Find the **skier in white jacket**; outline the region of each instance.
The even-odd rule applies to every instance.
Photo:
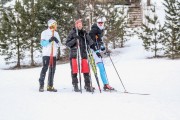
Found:
[[[40,84],[39,91],[42,92],[44,91],[44,82],[47,70],[48,70],[48,68],[50,61],[51,50],[53,49],[53,62],[52,60],[53,64],[53,72],[52,76],[48,76],[52,79],[48,79],[48,82],[47,91],[57,92],[57,90],[53,87],[54,75],[56,67],[56,60],[57,50],[59,46],[60,42],[60,38],[58,32],[56,32],[57,28],[57,22],[55,20],[51,19],[48,22],[48,29],[44,30],[41,34],[41,39],[40,43],[42,47],[43,61],[43,66],[40,74],[39,83]],[[54,41],[54,42],[52,45],[52,41]],[[51,46],[53,45],[53,47]]]

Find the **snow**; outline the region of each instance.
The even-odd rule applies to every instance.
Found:
[[[143,50],[141,41],[134,37],[132,40],[128,41],[125,48],[114,50],[111,57],[128,92],[143,93],[147,93],[151,95],[126,94],[118,92],[105,92],[99,93],[94,77],[92,78],[93,84],[96,88],[95,94],[85,92],[84,89],[82,94],[73,92],[71,83],[70,66],[69,64],[62,64],[57,66],[56,70],[54,87],[58,89],[57,93],[46,92],[42,93],[38,92],[38,86],[39,88],[38,80],[41,69],[41,67],[32,69],[14,70],[0,70],[0,78],[1,82],[0,87],[0,120],[56,120],[60,119],[69,120],[75,119],[76,120],[180,120],[180,83],[179,79],[180,67],[180,60],[170,60],[166,58],[160,59],[149,59],[145,58],[150,54]],[[110,84],[118,90],[124,91],[119,79],[118,78],[112,65],[109,58],[104,58],[104,61]],[[47,84],[47,75],[46,77],[46,86]],[[102,83],[100,80],[101,87],[102,89]],[[82,82],[82,83],[84,87],[84,82]]]
[[[58,89],[58,93],[53,93],[45,91],[44,93],[39,93],[38,90],[39,87],[38,80],[41,69],[41,67],[32,69],[14,70],[5,70],[1,69],[9,67],[5,63],[2,56],[0,56],[0,96],[0,120],[60,120],[58,119],[71,120],[73,119],[78,120],[180,120],[180,82],[179,77],[180,69],[180,60],[171,60],[166,58],[158,59],[146,59],[154,54],[150,52],[146,52],[142,46],[142,41],[135,37],[126,43],[124,48],[113,50],[111,57],[128,92],[141,93],[146,93],[151,95],[126,94],[118,92],[105,92],[99,93],[95,79],[92,77],[93,86],[95,86],[96,90],[94,94],[88,93],[83,90],[83,94],[73,92],[71,83],[70,66],[69,64],[65,64],[57,65],[55,79],[54,87]],[[110,84],[119,91],[123,92],[124,90],[109,58],[107,56],[104,61]],[[164,13],[159,12],[160,19],[164,21]],[[161,6],[162,0],[158,0],[157,5]],[[159,11],[162,11],[163,7],[159,7]],[[100,79],[101,89],[103,85]],[[84,86],[84,82],[82,80],[82,86]],[[47,75],[46,77],[46,86],[47,84]]]
[[[13,1],[8,2],[3,6],[5,7],[14,7],[14,6],[16,2],[16,0],[11,0]]]

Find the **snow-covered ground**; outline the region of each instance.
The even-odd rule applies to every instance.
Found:
[[[117,49],[113,51],[112,58],[126,88],[128,92],[147,93],[151,95],[126,94],[118,92],[111,93],[107,92],[99,93],[95,79],[93,78],[93,84],[96,88],[95,94],[88,93],[84,91],[82,94],[73,92],[71,83],[70,66],[69,64],[58,65],[56,70],[54,87],[58,89],[58,93],[53,93],[45,91],[44,93],[39,93],[38,90],[39,85],[38,80],[41,68],[26,69],[20,70],[0,70],[0,120],[73,120],[71,119],[79,120],[180,120],[180,80],[179,76],[180,70],[180,60],[158,59],[146,59],[148,54],[146,53],[141,45],[141,41],[135,39],[128,42],[127,43],[125,48],[121,49]],[[104,60],[110,84],[118,90],[124,91],[111,63],[109,58],[105,58]],[[47,77],[46,79],[46,85],[47,83]],[[102,82],[100,83],[102,88]]]

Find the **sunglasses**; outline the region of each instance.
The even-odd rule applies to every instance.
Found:
[[[98,24],[103,24],[103,22],[98,22]]]
[[[57,26],[57,22],[56,22],[51,25]]]

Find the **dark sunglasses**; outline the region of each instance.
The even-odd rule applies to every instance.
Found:
[[[98,24],[103,24],[103,22],[98,22]]]

